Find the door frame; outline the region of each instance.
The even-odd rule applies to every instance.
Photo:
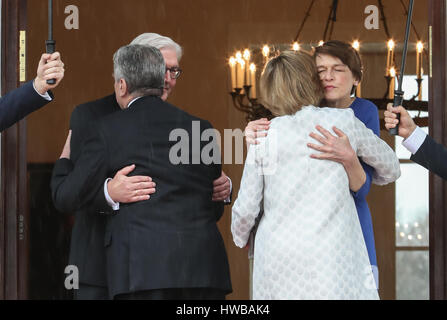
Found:
[[[446,41],[445,37],[446,21],[446,0],[441,1],[437,0],[429,0],[429,6],[430,50],[429,54],[430,68],[429,99],[429,127],[430,135],[437,141],[447,146],[446,114],[447,98],[446,90],[447,86],[446,79]],[[447,299],[447,253],[446,247],[447,223],[447,204],[445,200],[447,197],[447,182],[430,172],[430,183],[429,187],[430,193],[429,217],[430,249],[430,299],[437,300],[443,300]]]
[[[26,299],[28,291],[28,231],[27,227],[28,217],[27,201],[22,201],[27,198],[26,144],[26,120],[23,120],[1,133],[1,157],[0,227],[0,299]],[[2,94],[13,90],[19,86],[19,36],[20,30],[26,30],[26,16],[27,0],[2,0],[2,14],[1,18],[2,28],[1,46],[2,82]]]

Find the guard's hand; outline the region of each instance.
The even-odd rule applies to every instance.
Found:
[[[60,158],[63,158],[70,159],[71,152],[70,148],[71,138],[72,130],[69,130],[69,133],[67,137],[66,142],[65,144],[61,155]]]
[[[245,132],[247,147],[250,145],[254,145],[259,144],[259,141],[255,138],[263,137],[267,136],[267,131],[268,131],[270,127],[269,127],[271,122],[268,119],[265,118],[249,122],[244,132]]]
[[[387,111],[384,112],[384,116],[385,126],[388,130],[392,128],[395,128],[397,124],[399,124],[398,135],[405,139],[409,137],[417,127],[413,120],[407,111],[401,106],[395,107],[390,103],[387,106]],[[397,118],[397,114],[400,114],[400,122]]]
[[[135,169],[135,165],[132,165],[125,167],[116,173],[113,179],[108,182],[107,186],[107,190],[111,198],[114,202],[123,203],[131,203],[145,200],[149,200],[151,194],[155,193],[156,189],[155,190],[156,184],[152,180],[152,178],[147,176],[139,176],[127,177],[127,175]]]
[[[64,64],[61,60],[60,53],[56,52],[52,54],[43,53],[41,57],[38,67],[37,71],[37,75],[34,81],[34,85],[36,89],[39,93],[43,95],[48,91],[57,87],[64,76],[65,69],[64,68]],[[48,79],[56,79],[55,84],[51,85],[47,84]]]
[[[225,173],[222,171],[221,177],[220,177],[213,182],[213,193],[212,200],[217,202],[222,201],[223,201],[229,197],[231,193],[230,184],[229,180]]]

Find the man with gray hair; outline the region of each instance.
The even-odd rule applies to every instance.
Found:
[[[166,100],[172,91],[176,84],[176,82],[182,71],[179,66],[179,62],[181,59],[183,52],[181,47],[175,42],[171,39],[167,37],[154,33],[143,33],[135,38],[130,44],[149,45],[158,48],[161,52],[164,58],[166,66],[166,70],[163,94],[161,98],[164,100]]]
[[[160,99],[164,88],[165,66],[163,56],[157,48],[138,45],[129,45],[119,49],[114,56],[115,95],[117,102],[123,111],[114,113],[100,120],[92,131],[75,165],[71,161],[69,152],[63,154],[55,166],[52,187],[55,197],[63,197],[69,206],[80,208],[95,202],[95,194],[103,188],[105,178],[132,162],[135,166],[135,173],[143,175],[152,174],[156,179],[158,191],[149,200],[120,206],[120,213],[108,216],[104,241],[107,253],[107,282],[110,298],[123,299],[222,299],[232,291],[227,254],[217,223],[223,213],[223,203],[213,202],[211,198],[213,191],[213,181],[221,175],[221,165],[216,163],[207,164],[203,162],[175,165],[170,160],[170,150],[177,142],[169,138],[174,130],[183,130],[188,133],[187,147],[192,149],[199,142],[202,150],[206,146],[210,153],[218,152],[216,137],[212,139],[213,148],[209,149],[209,143],[194,141],[193,122],[199,122],[200,134],[213,128],[209,122],[192,116]]]
[[[94,205],[102,210],[94,210],[93,206],[78,209],[60,195],[55,194],[53,189],[53,201],[56,208],[61,212],[75,214],[75,221],[72,231],[69,260],[69,264],[78,267],[79,273],[79,289],[74,291],[74,299],[95,300],[108,298],[104,243],[105,221],[108,214],[119,209],[120,205],[149,199],[155,191],[155,184],[149,176],[134,175],[135,165],[131,164],[118,171],[113,178],[109,178],[105,181],[103,190],[97,192]],[[77,106],[72,113],[70,121],[70,131],[63,152],[70,155],[71,162],[75,164],[79,157],[92,125],[104,117],[121,109],[113,94],[103,98]],[[182,48],[170,38],[154,33],[144,33],[133,40],[131,44],[137,44],[153,46],[161,50],[166,66],[162,98],[166,100],[172,91],[181,72],[179,62],[182,56]],[[222,172],[221,176],[215,180],[212,198],[215,202],[228,201],[231,191],[231,183],[229,178]]]

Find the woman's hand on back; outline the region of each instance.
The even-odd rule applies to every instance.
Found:
[[[320,126],[315,127],[322,135],[311,132],[310,137],[311,137],[321,143],[321,145],[310,143],[307,146],[322,153],[316,154],[312,154],[311,157],[316,159],[325,160],[330,160],[338,162],[345,166],[352,162],[354,158],[358,158],[355,152],[352,148],[348,137],[339,129],[333,126],[333,129],[337,136],[332,135],[329,131]]]
[[[246,139],[247,147],[250,145],[254,145],[259,144],[259,142],[256,138],[268,136],[267,135],[267,131],[269,130],[270,122],[268,119],[264,118],[261,119],[249,122],[247,126],[244,131]]]
[[[322,135],[311,133],[310,136],[322,144],[320,145],[309,143],[307,146],[322,153],[316,154],[312,154],[311,157],[315,159],[336,161],[343,165],[348,176],[350,190],[357,192],[364,184],[366,180],[366,174],[361,165],[356,153],[352,148],[349,139],[343,131],[335,127],[333,129],[337,136],[332,135],[330,132],[320,126],[315,127]]]

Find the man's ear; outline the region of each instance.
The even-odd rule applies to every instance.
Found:
[[[118,83],[118,90],[121,97],[123,97],[127,95],[128,93],[128,89],[127,84],[125,80],[121,78]]]

